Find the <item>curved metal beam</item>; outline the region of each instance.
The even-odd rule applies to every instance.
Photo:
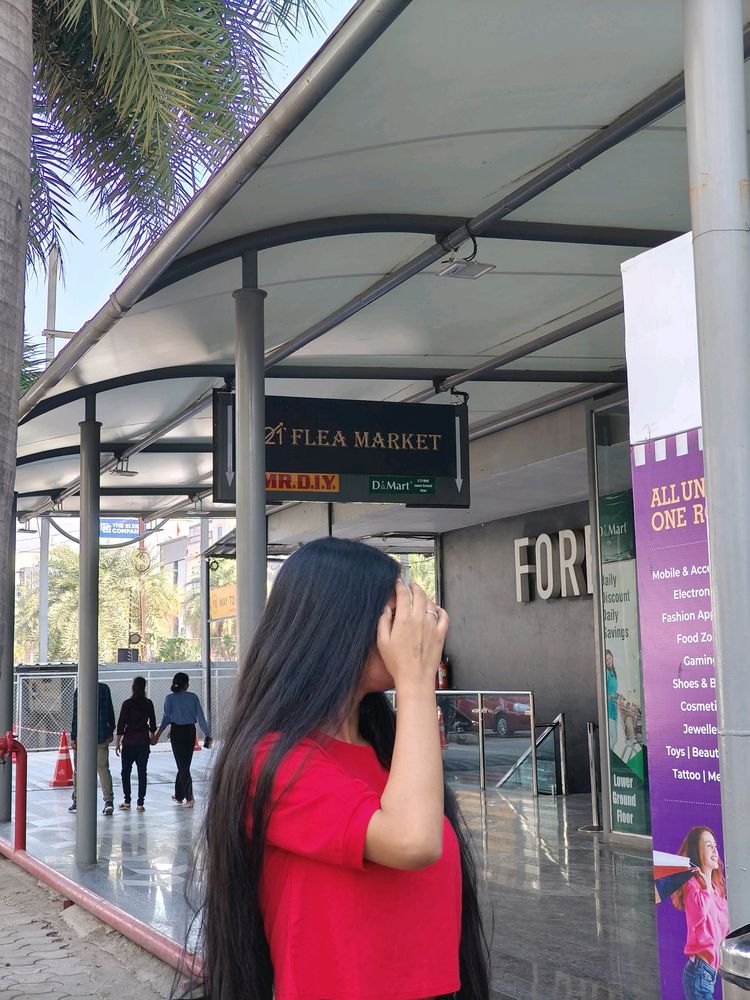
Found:
[[[160,290],[206,269],[240,257],[244,254],[305,241],[344,235],[359,235],[383,233],[429,235],[440,241],[469,221],[461,216],[406,214],[356,214],[338,217],[327,217],[275,226],[238,236],[187,255],[175,261],[142,297],[141,301]],[[488,227],[482,234],[482,238],[571,244],[652,248],[683,234],[675,231],[514,221],[502,221]]]
[[[163,380],[200,377],[208,379],[225,378],[234,378],[234,365],[220,364],[191,364],[145,370],[115,377],[75,388],[44,399],[28,410],[19,421],[20,426],[42,414],[59,408],[65,405],[82,400],[89,396],[96,396],[106,392],[133,385]]]
[[[463,383],[482,378],[502,365],[506,365],[583,332],[622,314],[624,309],[624,302],[620,300],[593,313],[581,317],[566,325],[507,351],[502,355],[490,358],[471,368],[434,383],[432,389],[422,390],[409,396],[404,402],[422,402],[441,392],[447,391]],[[599,382],[608,373],[600,373]],[[613,383],[620,380],[610,379]]]
[[[210,442],[205,442],[166,441],[153,443],[142,450],[142,453],[178,454],[193,453],[199,454],[210,453],[212,449]],[[79,456],[79,444],[32,453],[18,458],[16,462],[16,467],[21,467],[43,461],[50,461],[58,458],[75,457]],[[124,452],[134,446],[138,442],[119,442],[115,444],[109,444],[105,442],[101,449],[101,454],[112,454],[118,458]]]
[[[615,147],[682,104],[685,99],[684,74],[678,74],[615,119],[531,174],[525,181],[502,198],[457,228],[436,244],[406,261],[299,334],[266,353],[266,367],[272,367],[323,335],[436,262],[444,253],[455,251],[467,241],[481,235],[502,220],[603,154]],[[746,26],[744,34],[744,52],[746,60],[750,54],[750,27]]]
[[[18,423],[23,424],[63,406],[111,391],[131,386],[165,380],[185,378],[223,379],[230,381],[234,378],[234,366],[225,364],[194,364],[140,371],[75,388],[43,400]],[[267,379],[354,380],[379,380],[444,382],[460,373],[454,368],[394,367],[380,366],[280,365],[266,372]],[[591,370],[576,371],[512,369],[497,371],[489,369],[472,376],[479,381],[508,382],[596,382],[606,377],[612,381],[627,382],[625,369],[604,372]],[[118,455],[129,447],[129,443],[110,448]]]

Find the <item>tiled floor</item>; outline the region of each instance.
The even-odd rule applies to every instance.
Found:
[[[566,800],[541,797],[536,804],[526,793],[488,793],[483,802],[477,792],[461,788],[458,795],[474,835],[485,883],[484,898],[495,919],[492,938],[493,996],[498,1000],[648,1000],[659,996],[650,858],[640,854],[607,848],[596,838],[577,830],[590,821],[589,800],[584,796],[571,796]],[[210,750],[195,754],[193,772],[197,805],[195,811],[176,807],[170,800],[175,767],[168,746],[151,755],[145,814],[116,812],[112,818],[98,816],[99,862],[95,868],[79,871],[73,861],[75,817],[67,812],[70,791],[48,788],[56,754],[32,755],[29,797],[29,850],[37,857],[166,934],[183,940],[186,916],[184,892],[191,843],[200,825],[206,777],[213,755]],[[115,754],[110,755],[116,792],[120,784]],[[0,835],[10,839],[11,829],[0,823]]]

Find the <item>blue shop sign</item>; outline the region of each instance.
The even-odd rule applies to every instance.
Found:
[[[100,518],[99,537],[101,541],[122,541],[133,540],[139,537],[140,533],[140,522],[138,518]]]

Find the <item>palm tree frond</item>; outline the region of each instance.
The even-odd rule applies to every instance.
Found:
[[[85,198],[91,198],[104,213],[112,241],[124,240],[126,260],[139,255],[170,223],[196,192],[196,178],[219,167],[245,136],[274,97],[268,71],[282,30],[297,36],[304,26],[315,30],[323,25],[317,0],[32,0],[34,45],[35,108],[48,138],[54,144],[55,160],[44,145],[39,159],[45,174],[36,185],[42,210],[33,231],[31,258],[37,263],[68,226],[70,189]]]
[[[55,246],[59,249],[63,233],[74,236],[71,223],[74,217],[71,207],[72,189],[68,176],[68,161],[64,152],[64,138],[59,128],[35,109],[32,119],[29,231],[27,251],[27,264],[32,269],[45,269],[50,250]]]
[[[22,395],[30,387],[38,376],[45,369],[45,360],[43,346],[32,343],[24,336],[23,348],[21,362],[20,385],[20,390]]]

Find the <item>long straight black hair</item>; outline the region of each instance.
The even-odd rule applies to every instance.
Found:
[[[292,555],[280,569],[239,679],[231,718],[213,773],[203,832],[192,880],[198,949],[202,951],[205,996],[213,1000],[272,1000],[274,976],[259,900],[269,797],[277,768],[288,751],[313,732],[331,727],[351,704],[364,669],[375,645],[378,619],[396,584],[398,563],[376,549],[358,542],[329,538],[310,542]],[[488,954],[477,899],[476,872],[467,834],[453,793],[446,787],[445,812],[459,839],[463,885],[463,906],[460,952],[461,1000],[486,1000],[489,996]],[[384,767],[390,768],[395,736],[395,716],[384,694],[366,694],[360,706],[360,733],[372,746]],[[279,734],[260,772],[252,799],[252,834],[248,836],[246,820],[251,764],[258,743],[269,734]]]

